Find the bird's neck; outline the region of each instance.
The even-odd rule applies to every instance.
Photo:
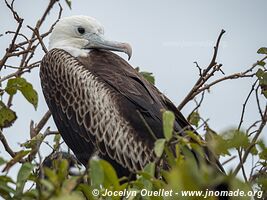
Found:
[[[77,57],[86,57],[90,51],[89,49],[83,49],[80,47],[85,46],[85,45],[84,41],[80,40],[81,41],[74,40],[76,41],[70,40],[52,40],[51,38],[49,45],[49,49],[53,49],[55,48],[64,50],[71,54],[72,56]]]
[[[88,49],[78,49],[80,48],[70,47],[65,46],[61,47],[53,47],[56,48],[64,50],[70,54],[74,57],[85,57],[89,55],[87,54],[91,51]]]

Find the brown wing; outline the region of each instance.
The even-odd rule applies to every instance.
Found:
[[[162,114],[161,110],[163,109],[172,111],[175,115],[176,121],[175,119],[174,130],[182,135],[186,135],[184,131],[189,130],[196,132],[173,103],[154,86],[147,81],[134,69],[124,60],[115,54],[108,51],[101,51],[95,50],[90,53],[89,57],[83,58],[79,58],[79,61],[85,65],[91,71],[99,77],[113,89],[120,93],[118,104],[120,104],[121,113],[123,113],[124,117],[136,128],[136,132],[145,140],[151,140],[154,144],[154,139],[149,134],[147,129],[139,115],[141,114],[147,124],[151,129],[157,138],[163,138],[162,121]],[[206,147],[204,149],[207,155],[208,162],[213,163],[222,171],[224,171],[220,163],[211,153]],[[193,152],[197,158],[196,152]]]
[[[165,109],[174,110],[169,107],[163,98],[163,95],[152,85],[148,82],[134,69],[124,60],[115,54],[108,51],[101,51],[95,50],[90,53],[88,57],[80,57],[79,60],[83,65],[89,68],[87,69],[97,76],[113,90],[117,91],[119,94],[117,98],[117,103],[120,104],[120,109],[125,118],[131,123],[133,127],[136,127],[138,133],[146,140],[148,136],[152,136],[147,134],[148,131],[146,127],[148,125],[152,130],[154,135],[158,138],[163,138],[162,123],[162,110]],[[184,132],[184,128],[189,125],[180,112],[176,108],[175,113],[177,117],[175,124],[175,130],[182,133]],[[142,119],[143,117],[146,123],[145,125]]]
[[[73,151],[81,162],[86,165],[88,160],[97,149],[100,154],[110,161],[114,161],[116,165],[121,166],[129,171],[134,172],[142,168],[149,162],[154,160],[153,148],[155,139],[151,134],[150,128],[157,138],[163,138],[161,113],[161,109],[167,109],[171,110],[175,113],[176,119],[174,129],[184,135],[184,129],[190,127],[188,123],[174,105],[152,85],[145,80],[126,62],[118,56],[110,52],[93,50],[89,53],[88,57],[82,57],[77,60],[64,51],[54,49],[43,58],[40,74],[44,94],[48,105],[53,115],[56,124],[64,140]]]

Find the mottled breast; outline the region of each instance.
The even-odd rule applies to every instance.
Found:
[[[81,162],[86,163],[92,154],[96,151],[103,155],[107,155],[132,172],[142,169],[147,163],[154,160],[153,146],[136,135],[135,130],[127,120],[123,116],[118,105],[118,92],[114,90],[104,81],[82,64],[75,58],[63,50],[53,49],[45,55],[42,61],[40,72],[41,83],[44,95],[47,102],[48,106],[51,111],[56,124],[63,138],[69,147],[71,148],[78,158],[82,156]],[[79,155],[84,153],[86,156]]]

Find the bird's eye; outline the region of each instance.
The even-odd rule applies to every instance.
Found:
[[[78,27],[78,29],[77,29],[80,34],[84,34],[85,33],[85,29],[82,27]]]

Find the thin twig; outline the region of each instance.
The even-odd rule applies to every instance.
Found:
[[[38,62],[33,63],[23,70],[19,70],[13,73],[9,74],[6,76],[0,79],[0,83],[2,83],[2,82],[7,80],[13,77],[17,77],[25,73],[26,72],[30,72],[31,70],[32,69],[38,67],[41,61],[36,61]]]
[[[258,91],[260,87],[260,86],[259,84],[255,91],[256,100],[259,113],[261,117],[262,120],[263,118],[263,114],[260,103],[259,99],[259,95]]]
[[[231,161],[237,157],[235,156],[233,156],[231,157],[225,161],[223,163],[222,161],[222,166],[223,166]]]
[[[242,125],[244,117],[246,106],[250,97],[252,93],[255,89],[255,86],[258,81],[257,79],[253,84],[250,91],[249,92],[249,93],[246,98],[244,103],[243,103],[241,115],[239,124],[237,130],[239,131]]]
[[[214,48],[214,53],[210,63],[206,69],[202,71],[201,75],[202,74],[196,82],[192,89],[190,91],[182,101],[178,107],[178,110],[180,110],[184,107],[186,103],[193,99],[195,96],[193,94],[209,79],[206,77],[212,68],[217,64],[216,61],[218,51],[220,42],[222,35],[226,32],[223,30],[222,29],[216,42],[216,44]]]
[[[31,130],[31,136],[33,137],[37,135],[42,129],[47,122],[51,116],[51,112],[48,110],[44,115],[37,125],[36,124],[35,128]]]
[[[7,141],[1,129],[0,130],[0,139],[4,147],[6,152],[9,153],[9,154],[12,158],[15,157],[16,153],[12,150]]]
[[[31,121],[30,126],[30,137],[32,138],[36,136],[40,132],[51,116],[51,112],[48,110],[44,115],[37,125],[34,128],[33,123],[34,125],[33,121]],[[41,144],[44,139],[48,134],[46,134],[46,131],[44,135],[43,134],[43,139],[37,143],[35,147],[29,155],[26,160],[28,161],[32,161],[35,157],[35,156],[38,152]],[[49,129],[48,127],[47,131]]]
[[[204,92],[203,90],[200,101],[198,103],[197,100],[195,100],[196,104],[196,106],[191,112],[188,116],[189,116],[197,110],[198,110],[198,109],[201,105],[204,99],[205,94],[205,90]]]
[[[233,173],[233,175],[237,175],[237,174],[242,167],[245,162],[247,158],[250,153],[251,149],[254,147],[259,137],[262,132],[262,131],[266,124],[267,118],[267,106],[266,104],[265,109],[263,116],[263,119],[257,131],[250,144],[246,149],[242,158],[242,162],[240,162],[236,168]]]
[[[7,6],[11,11],[13,14],[14,18],[18,23],[18,25],[12,40],[10,44],[8,49],[6,50],[6,54],[4,56],[0,61],[0,72],[2,68],[5,63],[10,56],[9,54],[15,50],[15,43],[19,33],[22,27],[23,21],[23,19],[19,17],[19,16],[15,10],[13,8],[13,1],[11,5],[5,0],[5,2]]]
[[[29,26],[27,26],[28,28],[32,30],[38,39],[41,45],[44,52],[47,53],[48,51],[45,45],[44,44],[44,43],[39,33],[39,30],[35,28],[33,28]]]

